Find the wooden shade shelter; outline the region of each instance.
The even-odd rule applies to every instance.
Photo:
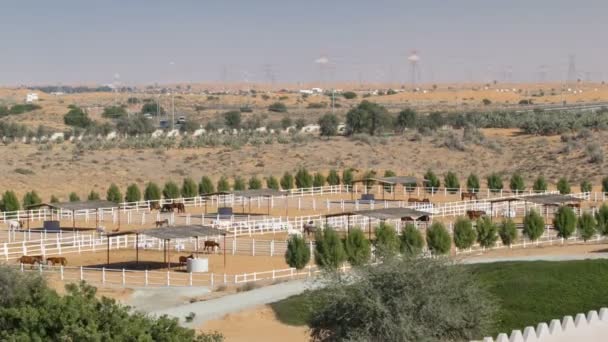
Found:
[[[42,203],[28,206],[26,209],[30,209],[47,208],[53,211],[67,211],[72,213],[72,225],[75,230],[75,212],[80,211],[89,211],[93,210],[95,213],[95,219],[96,221],[95,228],[98,228],[99,219],[98,215],[100,210],[118,208],[118,227],[120,230],[120,208],[118,204],[114,202],[102,200],[92,200],[90,201],[64,202],[50,203]]]

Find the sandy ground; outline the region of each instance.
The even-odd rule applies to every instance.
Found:
[[[532,246],[525,248],[501,249],[493,250],[482,253],[477,253],[459,256],[455,259],[461,260],[465,259],[469,261],[495,259],[514,257],[545,256],[572,255],[580,255],[584,254],[592,256],[599,253],[608,253],[608,243],[596,243],[578,244],[571,243],[566,245],[542,246]]]

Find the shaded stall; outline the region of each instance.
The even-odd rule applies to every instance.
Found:
[[[365,183],[366,185],[365,190],[367,195],[367,184],[371,182],[375,182],[382,185],[382,199],[385,200],[385,186],[387,185],[391,186],[393,195],[393,199],[395,199],[396,189],[396,185],[400,185],[407,191],[408,189],[415,188],[418,184],[418,178],[411,176],[393,176],[391,177],[370,177],[357,180],[353,181],[352,184],[359,183]],[[354,194],[351,194],[351,199],[354,199]],[[372,200],[374,199],[362,198],[364,200]]]
[[[235,197],[247,198],[249,207],[248,209],[251,213],[251,198],[267,198],[267,211],[269,216],[270,214],[272,198],[277,197],[285,197],[287,202],[288,192],[271,189],[251,189],[249,190],[244,190],[229,192],[217,192],[205,194],[200,196],[204,201],[204,215],[208,215],[208,208],[207,203],[210,198],[214,197],[218,197],[218,212],[214,214],[221,216],[232,216],[233,212],[232,201],[227,200],[230,196]],[[241,213],[245,213],[245,205],[244,201],[241,201],[242,204],[241,209]]]
[[[28,206],[26,209],[33,209],[46,208],[51,211],[51,220],[53,220],[53,213],[57,214],[57,217],[60,218],[62,212],[66,211],[72,213],[72,228],[76,230],[75,221],[75,213],[81,211],[89,212],[94,210],[95,216],[95,228],[99,229],[99,214],[100,210],[109,209],[118,209],[118,230],[120,230],[120,208],[118,204],[114,202],[102,200],[93,200],[89,201],[66,202],[48,203],[42,203]]]
[[[493,213],[494,204],[507,202],[509,215],[510,217],[511,209],[511,203],[519,201],[524,203],[524,213],[527,213],[528,209],[527,203],[531,203],[541,205],[545,212],[545,216],[547,217],[549,213],[549,208],[562,206],[565,205],[572,207],[576,209],[580,209],[580,203],[584,200],[582,199],[571,195],[555,194],[536,194],[538,195],[517,196],[495,199],[488,200],[491,206],[491,213]]]

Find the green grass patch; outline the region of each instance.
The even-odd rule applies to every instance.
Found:
[[[493,331],[488,331],[485,336],[495,336],[499,333],[536,325],[541,322],[548,322],[553,319],[597,309],[608,305],[608,260],[583,260],[579,261],[551,262],[542,261],[526,262],[506,262],[463,266],[472,271],[475,278],[495,296],[500,306]],[[306,326],[316,305],[321,305],[315,295],[315,291],[311,291],[271,304],[272,308],[281,322],[290,325]]]

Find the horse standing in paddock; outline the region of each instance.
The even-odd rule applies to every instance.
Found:
[[[486,213],[485,211],[477,210],[467,210],[466,213],[469,219],[474,220],[486,215]]]
[[[161,207],[159,203],[157,202],[151,202],[150,205],[150,210],[159,210],[160,212]]]
[[[424,199],[412,198],[408,198],[408,203],[420,203],[431,204],[430,199],[426,198]]]
[[[160,210],[162,212],[173,212],[174,208],[174,205],[169,203],[167,204],[163,204]]]
[[[180,213],[185,213],[185,207],[184,203],[173,203],[172,206],[173,209],[177,209],[177,212]]]
[[[311,233],[314,234],[315,234],[316,230],[316,226],[314,225],[313,221],[309,221],[309,222],[303,225],[303,228],[304,234],[305,232],[308,237]]]
[[[218,242],[210,240],[208,240],[204,242],[204,246],[203,251],[208,252],[214,252],[216,247],[217,247],[219,251],[220,247],[220,245]]]
[[[472,200],[477,200],[478,198],[476,193],[474,192],[462,192],[461,195],[461,200],[469,199]]]
[[[193,253],[188,256],[180,256],[179,258],[179,262],[180,266],[185,266],[187,262],[188,259],[194,259]]]
[[[43,258],[41,255],[35,256],[25,256],[25,255],[21,257],[18,260],[20,264],[30,264],[32,267],[37,264],[42,264],[43,260]]]
[[[7,221],[8,229],[11,230],[19,230],[24,226],[23,221],[9,220],[11,221]]]
[[[64,257],[50,257],[46,259],[47,263],[47,265],[54,266],[57,264],[59,264],[62,266],[66,266],[67,264],[67,259]]]
[[[163,227],[165,225],[169,226],[169,220],[167,219],[162,219],[164,220],[155,221],[156,228]]]

